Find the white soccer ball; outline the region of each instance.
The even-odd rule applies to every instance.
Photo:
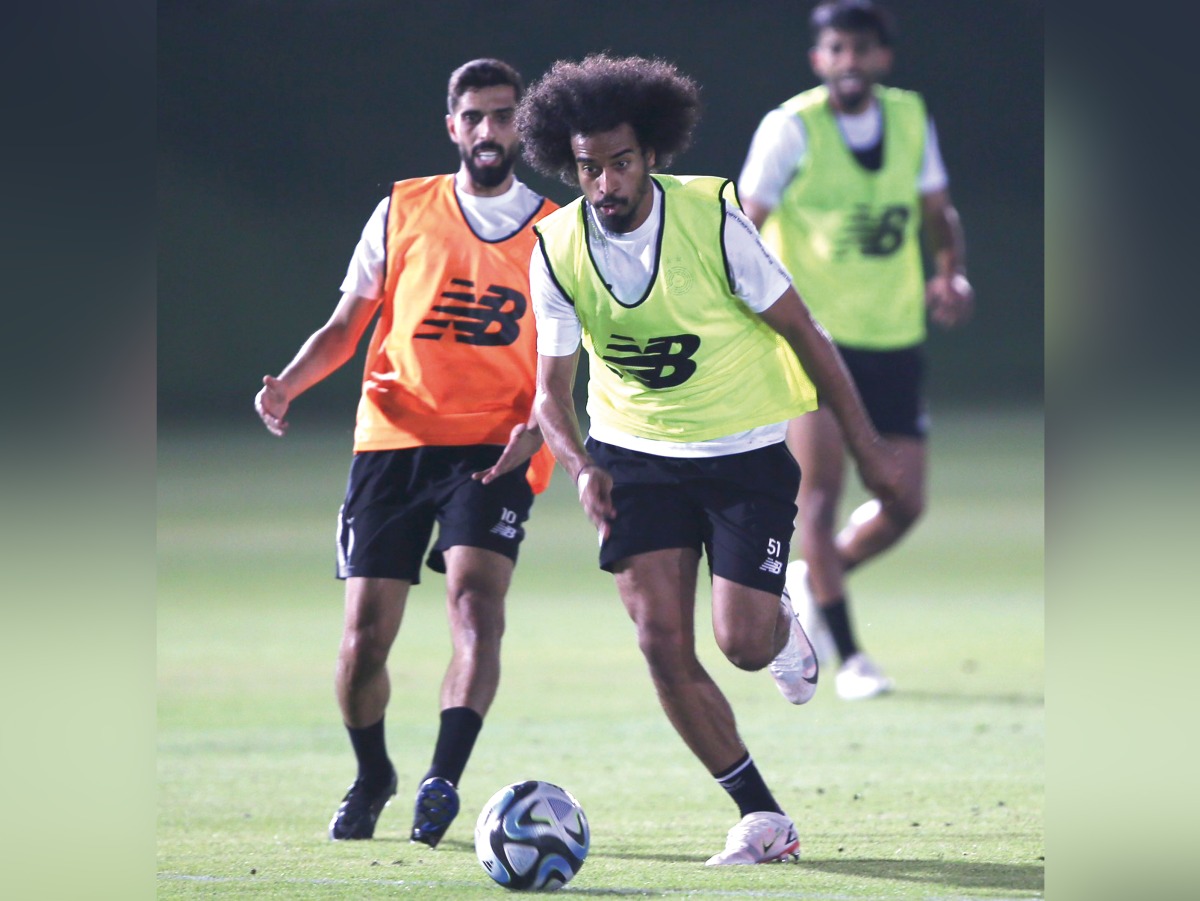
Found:
[[[555,890],[569,882],[582,866],[590,845],[590,830],[584,811],[572,795],[557,785],[536,779],[512,784],[497,791],[481,811],[475,827],[475,846],[478,859],[491,878],[504,887],[517,890]]]

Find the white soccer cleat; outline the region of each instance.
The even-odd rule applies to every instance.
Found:
[[[819,666],[815,651],[792,606],[788,592],[785,587],[779,604],[791,623],[787,644],[767,666],[780,691],[789,702],[799,705],[811,700],[817,689]]]
[[[856,700],[865,699],[891,692],[894,687],[894,681],[884,673],[872,659],[862,651],[851,656],[841,667],[836,676],[835,683],[838,696],[844,700]]]
[[[808,569],[806,561],[798,560],[788,564],[786,571],[786,585],[801,624],[813,644],[819,661],[828,663],[836,658],[836,647],[831,633],[820,610],[813,597],[808,585]]]
[[[799,841],[793,822],[785,815],[772,812],[756,812],[745,815],[729,832],[724,850],[707,861],[707,866],[740,865],[780,862],[790,858],[794,861],[799,859]]]

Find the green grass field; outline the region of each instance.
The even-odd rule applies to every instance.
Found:
[[[732,701],[744,740],[802,836],[800,864],[706,869],[738,813],[678,738],[657,706],[632,630],[608,576],[595,567],[595,537],[561,472],[535,508],[510,597],[501,689],[462,783],[463,812],[436,851],[407,843],[411,796],[430,759],[437,720],[437,691],[449,648],[440,578],[430,572],[415,590],[391,660],[393,695],[387,718],[389,748],[402,780],[400,793],[380,819],[376,841],[334,844],[325,838],[327,821],[353,775],[353,760],[333,697],[332,674],[341,621],[341,586],[333,577],[334,520],[348,465],[349,431],[296,423],[282,442],[251,425],[224,434],[165,432],[159,437],[157,848],[158,898],[500,898],[504,895],[475,861],[473,820],[490,794],[509,782],[535,777],[565,786],[582,802],[592,827],[592,852],[564,894],[705,898],[924,899],[1041,898],[1044,890],[1043,485],[1041,413],[946,414],[934,422],[930,513],[905,544],[852,579],[860,637],[899,683],[894,696],[853,704],[836,699],[830,674],[814,702],[796,709],[781,699],[768,673],[744,674],[725,661],[705,631],[700,656]]]

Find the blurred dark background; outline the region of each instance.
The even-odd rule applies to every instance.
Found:
[[[587,4],[564,0],[398,2],[391,0],[160,2],[158,12],[158,408],[160,425],[253,418],[251,402],[264,373],[277,373],[332,310],[354,245],[371,210],[396,179],[452,171],[458,159],[444,129],[446,79],[453,68],[474,56],[498,56],[514,64],[531,83],[555,60],[602,50],[667,58],[701,83],[705,111],[692,148],[671,171],[738,176],[751,135],[765,111],[815,82],[806,60],[808,3],[662,0]],[[888,4],[898,18],[897,62],[889,83],[922,91],[936,121],[953,194],[966,226],[970,273],[978,295],[977,317],[967,330],[930,334],[930,396],[933,407],[1041,404],[1043,393],[1043,16],[1040,2],[924,0]],[[361,355],[301,400],[292,419],[314,422],[331,416],[351,427],[361,368]],[[522,162],[518,176],[562,204],[576,195],[572,188],[537,176]]]

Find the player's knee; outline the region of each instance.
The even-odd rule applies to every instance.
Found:
[[[799,511],[799,524],[803,533],[816,535],[832,533],[836,525],[838,504],[836,496],[822,492],[813,492]]]
[[[927,502],[925,496],[919,492],[903,495],[889,512],[894,520],[901,529],[905,531],[909,529],[921,518],[925,511]]]
[[[733,665],[742,670],[750,672],[756,672],[761,670],[769,664],[772,658],[769,652],[765,653],[758,649],[750,651],[743,651],[739,650],[725,656]]]
[[[489,592],[482,592],[469,589],[463,589],[454,593],[450,601],[450,613],[452,637],[456,645],[477,648],[498,648],[505,631],[504,599]]]
[[[351,684],[360,684],[370,681],[385,667],[390,647],[390,641],[385,640],[377,631],[369,628],[350,629],[344,634],[339,657],[339,664]]]
[[[771,648],[762,641],[753,640],[751,636],[737,635],[718,640],[718,645],[724,655],[734,666],[745,671],[755,672],[761,670],[769,664],[774,655]]]
[[[643,625],[638,628],[638,641],[639,647],[656,682],[671,682],[679,679],[686,670],[689,657],[694,656],[693,652],[687,648],[683,636],[676,631]]]

